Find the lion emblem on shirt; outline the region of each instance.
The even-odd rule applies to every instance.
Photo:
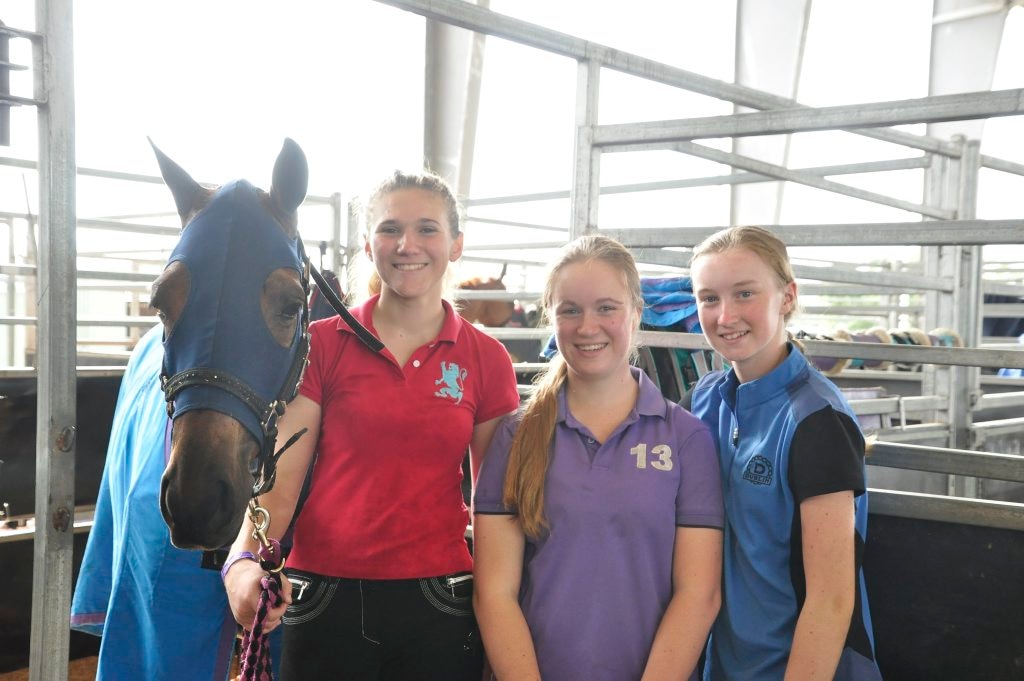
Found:
[[[435,396],[451,398],[457,404],[461,403],[463,396],[463,382],[467,374],[467,370],[459,367],[458,363],[441,361],[440,363],[441,371],[441,377],[435,381],[435,385],[444,386],[435,392]]]

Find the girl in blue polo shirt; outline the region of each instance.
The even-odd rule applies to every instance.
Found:
[[[863,438],[852,411],[837,388],[806,360],[787,338],[786,323],[797,307],[797,288],[784,244],[770,232],[756,227],[738,227],[715,233],[694,249],[691,273],[701,327],[712,348],[731,364],[731,370],[706,374],[691,393],[691,410],[709,426],[719,448],[726,513],[722,609],[712,629],[705,670],[705,680],[840,679],[879,680],[861,564],[867,517]]]
[[[650,380],[630,364],[643,305],[637,269],[630,253],[613,239],[588,235],[567,245],[549,273],[542,302],[553,322],[559,352],[523,412],[502,422],[484,461],[475,496],[475,607],[489,661],[498,679],[566,681],[618,681],[691,678],[719,602],[723,517],[717,460],[708,429],[684,409],[665,400]]]

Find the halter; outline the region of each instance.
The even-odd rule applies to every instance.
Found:
[[[286,350],[259,337],[250,340],[259,351],[263,362],[272,363],[282,353],[292,353],[291,363],[275,393],[271,385],[256,386],[225,368],[213,366],[195,366],[170,374],[172,339],[176,333],[210,337],[211,348],[185,343],[183,356],[198,355],[207,363],[216,364],[211,359],[232,359],[230,348],[214,347],[218,321],[207,316],[193,314],[186,329],[176,329],[165,340],[165,358],[160,378],[169,418],[174,419],[177,400],[186,389],[199,388],[197,396],[188,399],[184,410],[214,408],[239,420],[259,442],[259,453],[249,465],[254,479],[252,498],[272,490],[276,477],[276,465],[279,458],[305,431],[299,432],[275,452],[279,418],[284,414],[287,404],[297,395],[308,360],[310,274],[326,298],[367,346],[377,353],[384,345],[352,316],[308,260],[300,237],[295,236],[293,246],[280,233],[280,225],[259,205],[255,188],[241,180],[223,187],[200,214],[189,224],[169,262],[183,261],[187,267],[202,265],[220,275],[222,286],[197,282],[186,306],[206,304],[215,308],[225,303],[217,297],[225,288],[241,285],[239,279],[263,280],[274,268],[287,267],[298,269],[303,290],[302,310],[292,342]],[[247,300],[245,304],[225,310],[213,309],[214,316],[223,313],[262,324],[258,303]],[[249,249],[256,271],[246,258],[228,258],[236,249]],[[245,234],[235,233],[239,224],[244,224]],[[223,247],[224,253],[217,253],[217,245]]]

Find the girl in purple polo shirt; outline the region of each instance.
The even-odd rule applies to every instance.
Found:
[[[475,496],[475,607],[489,661],[498,679],[565,681],[619,681],[691,678],[711,624],[719,608],[723,517],[717,458],[708,429],[688,412],[666,400],[642,372],[630,366],[643,304],[638,273],[630,252],[607,237],[586,236],[569,243],[550,271],[542,301],[554,325],[559,352],[522,413],[503,420],[485,458]]]

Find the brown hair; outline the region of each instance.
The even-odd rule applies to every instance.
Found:
[[[421,189],[439,197],[445,202],[446,214],[453,238],[460,234],[461,220],[461,211],[460,206],[449,184],[440,176],[427,170],[417,173],[407,173],[399,170],[395,170],[371,192],[365,203],[365,215],[368,230],[373,220],[373,212],[376,202],[382,197],[392,192],[403,189],[414,188]]]
[[[446,215],[453,239],[459,236],[461,229],[461,208],[450,185],[440,176],[428,170],[417,173],[410,173],[396,170],[372,190],[365,202],[365,214],[366,229],[370,231],[374,216],[373,212],[378,200],[389,193],[403,189],[412,188],[421,189],[441,198],[445,205]],[[368,294],[372,296],[380,293],[382,285],[379,275],[375,269],[371,273],[367,285]]]
[[[557,396],[568,377],[568,366],[560,354],[554,358],[546,371],[536,379],[536,388],[524,408],[519,425],[511,445],[503,492],[503,501],[506,507],[515,509],[524,533],[531,537],[538,537],[546,525],[544,514],[544,486],[557,419]],[[638,271],[631,253],[616,240],[603,236],[589,235],[577,239],[566,245],[549,270],[541,303],[550,322],[555,282],[563,269],[570,264],[599,260],[608,264],[621,272],[629,295],[629,302],[638,313],[644,308]]]
[[[763,228],[755,226],[739,226],[725,229],[715,233],[705,239],[693,249],[691,264],[702,256],[721,253],[736,248],[744,248],[754,253],[773,270],[782,288],[796,281],[785,244],[773,233]],[[784,321],[788,322],[797,309],[797,301],[795,293],[793,304],[784,317]]]

